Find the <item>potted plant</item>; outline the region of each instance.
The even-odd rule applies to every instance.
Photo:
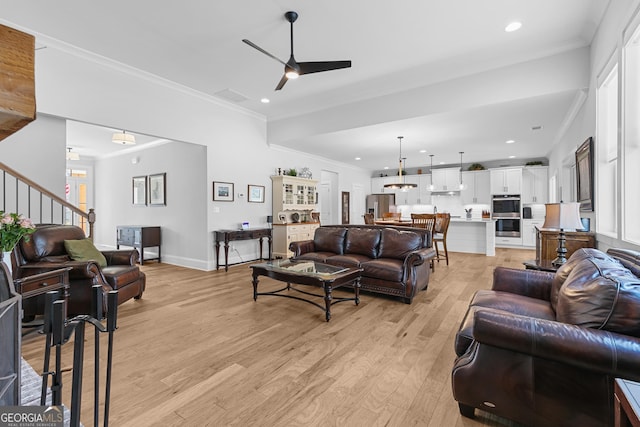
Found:
[[[478,163],[472,163],[468,168],[469,171],[472,171],[485,170],[485,168],[482,164]]]
[[[291,168],[285,173],[289,176],[297,176],[297,170],[295,168]]]

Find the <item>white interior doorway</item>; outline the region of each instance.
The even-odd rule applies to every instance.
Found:
[[[335,172],[323,170],[321,172],[319,201],[320,209],[320,218],[321,224],[327,225],[330,224],[339,224],[339,203],[338,180],[338,174]]]

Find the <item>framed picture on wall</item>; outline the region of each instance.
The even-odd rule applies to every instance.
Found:
[[[213,182],[213,201],[234,201],[234,184],[226,182]]]
[[[350,208],[350,193],[348,192],[344,192],[344,190],[341,194],[342,202],[342,214],[341,216],[342,224],[349,224],[350,222],[350,214],[349,216]]]
[[[149,204],[152,206],[166,206],[166,173],[159,174],[149,175]]]
[[[147,194],[147,176],[138,176],[132,178],[132,202],[134,206],[146,206],[147,202],[146,194]]]
[[[263,203],[264,203],[264,194],[265,188],[264,186],[254,185],[248,185],[248,202]]]
[[[594,206],[593,193],[593,156],[592,152],[593,148],[593,138],[590,137],[580,145],[575,154],[576,164],[577,200],[580,204],[580,211],[593,211]]]

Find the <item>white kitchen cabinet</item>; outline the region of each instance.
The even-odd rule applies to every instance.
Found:
[[[522,168],[522,190],[521,197],[523,203],[538,203],[540,204],[547,203],[548,199],[548,166],[530,166]]]
[[[395,194],[396,205],[416,204],[417,202],[419,190],[419,175],[405,175],[402,182],[416,184],[416,187],[404,190],[398,189],[393,190]],[[396,176],[392,182],[399,182],[399,178]]]
[[[482,171],[468,171],[462,172],[462,178],[464,187],[461,191],[461,199],[463,205],[472,204],[490,204],[491,197],[490,184],[490,175],[489,171],[484,170]]]
[[[273,196],[272,212],[275,219],[279,212],[285,210],[291,210],[312,211],[316,209],[317,205],[317,181],[304,178],[288,176],[272,176]]]
[[[288,249],[289,242],[312,239],[316,228],[319,224],[310,220],[312,211],[317,209],[317,181],[300,177],[284,176],[271,176],[272,184],[272,213],[274,221],[272,244],[274,257],[280,257],[285,258],[293,255]]]
[[[434,191],[438,192],[445,191],[459,191],[460,179],[460,168],[444,168],[442,169],[433,169],[432,172],[433,183],[434,187]]]
[[[522,168],[502,168],[498,169],[490,169],[490,186],[492,195],[517,194],[521,194],[522,188]]]
[[[523,219],[522,222],[521,234],[522,238],[522,245],[525,247],[536,247],[536,227],[541,229],[544,223],[544,219]]]

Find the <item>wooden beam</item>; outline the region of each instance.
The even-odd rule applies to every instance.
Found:
[[[36,110],[35,95],[34,61],[35,55],[35,37],[6,26],[0,25],[0,140],[14,133],[35,119]]]

